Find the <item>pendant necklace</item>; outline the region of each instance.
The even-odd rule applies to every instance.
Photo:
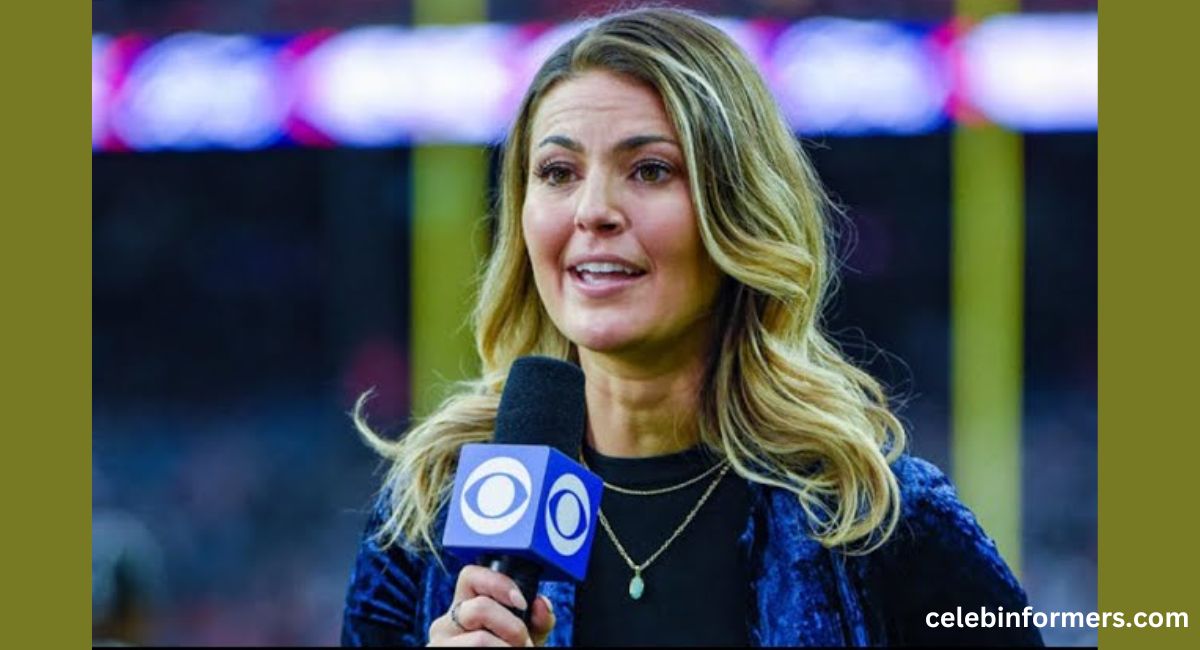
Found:
[[[726,462],[721,464],[720,472],[682,522],[665,542],[645,561],[640,564],[634,562],[616,536],[601,507],[598,513],[599,519],[602,526],[625,562],[633,572],[628,589],[629,596],[634,600],[640,600],[645,590],[645,583],[641,573],[661,555],[682,532],[694,518],[704,504],[709,498],[730,468],[730,464]],[[694,483],[698,477],[676,486],[663,491],[669,491]],[[624,490],[625,493],[634,493],[634,491]],[[652,493],[661,493],[662,491],[648,491]],[[605,483],[606,487],[615,487]],[[712,471],[708,470],[701,477]],[[586,460],[583,467],[587,468]]]

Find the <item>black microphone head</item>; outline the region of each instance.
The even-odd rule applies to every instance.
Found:
[[[574,364],[547,357],[529,356],[517,359],[511,366],[496,416],[494,442],[500,444],[526,444],[552,446],[573,460],[578,458],[586,429],[586,405],[584,387],[585,379],[582,370]]]

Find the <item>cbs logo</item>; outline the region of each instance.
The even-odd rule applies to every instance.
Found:
[[[511,457],[496,457],[483,462],[470,473],[465,481],[460,500],[460,510],[467,526],[477,533],[485,535],[495,535],[508,530],[518,522],[528,509],[532,487],[529,473],[523,464]]]
[[[545,510],[546,532],[552,546],[560,555],[567,556],[575,554],[588,538],[587,534],[591,519],[590,502],[587,491],[582,481],[574,474],[562,474],[549,489]]]
[[[477,534],[494,535],[505,532],[517,524],[527,511],[531,501],[532,483],[529,472],[522,463],[512,457],[496,457],[483,462],[470,473],[465,481],[460,498],[460,511],[467,526]],[[548,539],[555,551],[564,556],[576,554],[586,541],[591,519],[591,504],[586,488],[581,480],[573,474],[565,474],[558,477],[548,492],[544,514]]]

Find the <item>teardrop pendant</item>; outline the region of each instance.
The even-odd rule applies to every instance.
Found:
[[[629,594],[632,599],[637,600],[642,597],[644,590],[644,582],[640,575],[640,571],[635,571],[634,575],[630,581],[629,586]]]

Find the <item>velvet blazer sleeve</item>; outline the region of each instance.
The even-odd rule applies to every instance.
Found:
[[[948,478],[932,464],[907,455],[893,465],[902,493],[902,516],[893,537],[867,561],[866,579],[874,626],[881,627],[889,645],[929,644],[942,645],[1044,645],[1037,627],[945,628],[928,626],[926,617],[932,612],[980,612],[982,607],[992,612],[1021,610],[1029,604],[1024,590],[970,510],[962,504]]]
[[[417,555],[395,544],[385,550],[375,538],[385,519],[388,509],[386,498],[380,498],[371,512],[352,570],[345,604],[341,634],[341,646],[419,646],[424,644],[426,630],[420,628],[418,610],[422,596],[421,579],[425,572],[425,562]]]

